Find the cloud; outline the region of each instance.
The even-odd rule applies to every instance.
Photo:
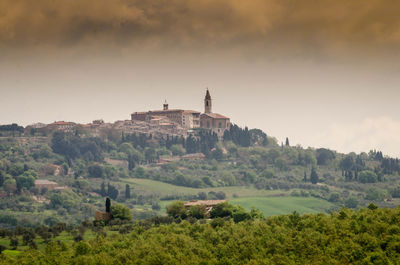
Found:
[[[367,152],[374,149],[382,151],[384,154],[396,157],[400,157],[400,121],[387,117],[370,117],[358,122],[350,124],[335,123],[323,132],[317,135],[314,141],[318,143],[321,146],[326,146],[344,152]]]
[[[133,49],[188,49],[192,51],[215,49],[222,50],[230,49],[259,54],[286,54],[297,56],[307,54],[335,56],[345,53],[366,52],[372,54],[386,52],[391,54],[398,49],[400,42],[400,18],[397,13],[400,8],[400,2],[395,0],[356,0],[352,1],[338,0],[313,1],[309,0],[300,1],[292,0],[254,0],[250,1],[234,0],[154,0],[150,1],[128,0],[35,0],[1,0],[0,5],[0,44],[3,48],[40,46],[71,47],[84,44],[115,45]]]

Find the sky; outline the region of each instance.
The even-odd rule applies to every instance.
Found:
[[[17,123],[26,125],[37,122],[49,123],[58,120],[87,123],[100,118],[108,122],[129,119],[131,112],[161,108],[165,98],[171,107],[202,111],[206,87],[210,88],[214,112],[229,116],[233,123],[251,128],[259,128],[281,141],[288,137],[292,145],[326,147],[346,153],[379,150],[388,155],[400,157],[400,113],[399,109],[400,61],[400,2],[389,0],[325,0],[254,0],[250,1],[228,0],[154,0],[150,1],[128,0],[0,0],[0,124]]]

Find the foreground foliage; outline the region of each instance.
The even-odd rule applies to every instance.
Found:
[[[230,219],[216,218],[209,222],[199,221],[192,224],[186,221],[166,225],[150,226],[139,223],[131,227],[131,233],[105,237],[101,235],[92,240],[79,242],[69,246],[60,242],[50,242],[44,251],[30,250],[17,257],[5,254],[1,255],[0,262],[7,264],[399,264],[400,256],[400,208],[390,209],[380,209],[372,205],[370,207],[356,211],[345,209],[329,214],[310,214],[301,216],[296,213],[268,218],[263,220],[252,220],[236,223]]]

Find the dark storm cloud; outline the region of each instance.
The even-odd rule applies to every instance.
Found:
[[[397,51],[400,40],[400,2],[395,0],[356,0],[352,1],[338,0],[313,1],[309,0],[300,1],[292,0],[253,0],[248,1],[238,0],[153,0],[149,1],[127,0],[1,0],[0,4],[0,44],[4,47],[28,47],[44,45],[57,46],[73,46],[88,43],[121,45],[127,47],[168,48],[206,49],[235,48],[267,52],[272,49],[279,52],[289,51],[293,54],[308,52],[317,54],[322,53],[333,55],[340,54],[346,51],[366,51],[370,53],[377,53]]]

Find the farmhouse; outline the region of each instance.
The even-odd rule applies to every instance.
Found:
[[[205,207],[206,213],[209,214],[216,205],[222,203],[227,202],[227,200],[193,200],[195,201],[190,201],[184,204],[185,208],[189,208],[192,206],[200,205]]]

